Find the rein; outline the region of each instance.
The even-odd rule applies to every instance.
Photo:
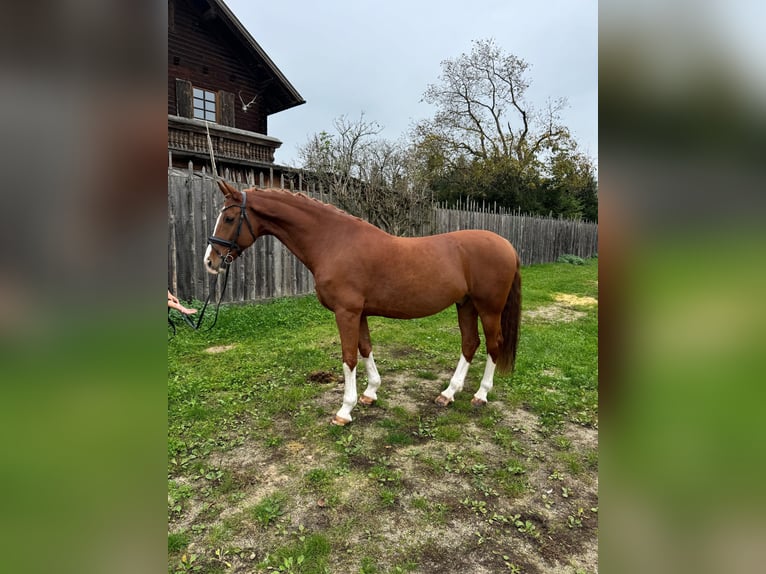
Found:
[[[194,330],[200,330],[201,325],[208,305],[212,298],[216,289],[218,277],[214,276],[210,278],[208,295],[195,323],[188,315],[181,313],[180,314],[185,323]],[[216,325],[222,300],[227,286],[230,268],[227,264],[223,284],[221,290],[220,295],[216,304],[214,320],[210,326],[204,329],[204,331],[210,331]],[[173,332],[173,336],[177,334],[176,325],[170,315],[171,308],[168,308],[168,323]]]

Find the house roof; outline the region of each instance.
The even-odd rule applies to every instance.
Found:
[[[253,57],[255,66],[264,70],[269,78],[266,102],[266,110],[267,116],[305,103],[303,98],[252,36],[223,0],[206,0],[212,10],[211,17],[217,17],[226,26],[248,51]]]

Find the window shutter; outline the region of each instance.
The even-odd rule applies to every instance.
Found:
[[[193,110],[192,87],[191,82],[184,80],[176,79],[176,112],[178,116],[189,118],[193,117]]]
[[[225,126],[235,127],[235,103],[234,94],[222,90],[218,92],[219,109],[218,112],[218,123]]]

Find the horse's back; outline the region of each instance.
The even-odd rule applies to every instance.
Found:
[[[483,251],[492,256],[497,257],[497,256],[515,258],[516,254],[515,250],[511,243],[505,238],[494,232],[486,230],[460,230],[441,234],[441,236],[456,238],[458,242],[471,250],[474,255],[476,251]],[[441,237],[437,235],[435,237]]]
[[[461,230],[438,235],[432,237],[454,244],[460,253],[461,261],[469,272],[485,274],[494,271],[498,276],[507,275],[512,279],[518,266],[519,258],[515,249],[507,239],[493,232],[485,230]]]

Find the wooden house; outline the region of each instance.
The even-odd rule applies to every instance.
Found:
[[[207,121],[219,173],[227,169],[238,173],[269,170],[273,173],[275,151],[283,142],[268,134],[268,116],[306,102],[222,0],[168,0],[168,147],[171,166],[186,168],[193,161],[194,169],[211,168],[206,130]]]

